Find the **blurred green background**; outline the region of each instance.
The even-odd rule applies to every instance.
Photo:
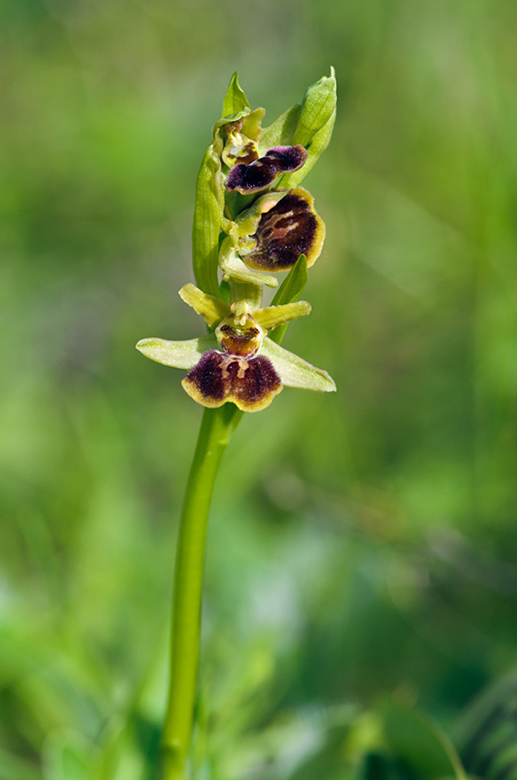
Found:
[[[198,753],[212,755],[215,779],[326,780],[349,775],[299,768],[344,721],[356,724],[339,737],[339,759],[350,768],[377,733],[373,710],[379,698],[397,689],[430,713],[447,732],[474,693],[514,665],[517,645],[516,490],[517,195],[516,4],[505,0],[295,0],[250,2],[194,0],[4,0],[0,8],[1,348],[0,403],[0,775],[2,780],[146,778],[163,711],[169,598],[178,514],[201,411],[181,390],[179,373],[144,360],[133,348],[141,337],[190,338],[201,333],[199,320],[175,294],[191,277],[190,234],[196,174],[234,69],[253,106],[265,106],[267,125],[334,65],[338,79],[339,113],[332,144],[306,182],[327,225],[327,242],[306,289],[314,314],[291,327],[284,345],[333,374],[340,392],[329,397],[287,389],[261,416],[247,415],[236,433],[218,483],[209,531]]]

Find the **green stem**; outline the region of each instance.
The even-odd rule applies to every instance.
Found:
[[[205,409],[194,457],[189,476],[177,544],[172,612],[169,696],[163,734],[163,780],[188,780],[188,758],[191,739],[198,670],[201,618],[201,609],[206,529],[214,484],[223,455],[242,414],[232,403],[216,409]]]

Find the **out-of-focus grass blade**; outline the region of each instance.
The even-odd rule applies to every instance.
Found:
[[[508,676],[491,687],[468,708],[458,728],[458,741],[462,758],[467,770],[488,780],[517,780],[517,674],[513,672]]]
[[[390,750],[397,759],[402,760],[414,771],[418,780],[443,780],[448,777],[456,780],[467,780],[467,776],[453,745],[445,733],[422,713],[406,705],[389,699],[382,707],[382,712],[385,736]]]

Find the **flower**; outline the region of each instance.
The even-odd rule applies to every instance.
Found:
[[[224,278],[274,287],[278,284],[276,278],[264,272],[279,272],[292,269],[301,255],[305,255],[308,267],[312,266],[320,254],[325,236],[325,225],[313,207],[314,199],[304,188],[299,187],[289,190],[272,190],[256,199],[252,206],[238,216],[230,228],[229,234],[221,243],[218,260]]]
[[[316,368],[297,356],[279,346],[267,336],[267,332],[289,321],[309,314],[311,306],[303,301],[251,310],[250,304],[243,299],[230,304],[203,292],[190,283],[179,290],[181,298],[200,315],[214,332],[207,336],[186,341],[169,341],[157,338],[143,339],[135,346],[147,357],[165,365],[190,370],[182,382],[183,388],[195,401],[208,408],[215,408],[232,401],[242,411],[259,411],[267,407],[284,386],[304,388],[326,393],[336,389],[333,380],[324,370]]]
[[[294,146],[279,146],[268,150],[264,156],[257,159],[258,155],[249,162],[243,161],[233,166],[228,174],[226,181],[226,191],[231,192],[238,192],[245,195],[255,193],[267,188],[275,182],[281,174],[294,172],[303,166],[308,156],[307,151],[302,145],[298,144]]]
[[[299,187],[287,191],[284,197],[272,208],[262,215],[255,232],[252,237],[255,241],[255,246],[249,253],[242,255],[243,262],[250,268],[258,270],[277,271],[284,271],[293,267],[302,253],[307,257],[307,267],[311,267],[320,254],[325,236],[325,225],[313,208],[314,198],[303,188]]]

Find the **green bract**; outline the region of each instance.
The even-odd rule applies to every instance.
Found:
[[[193,268],[197,285],[186,284],[179,295],[202,316],[211,334],[182,342],[156,338],[139,340],[137,347],[143,354],[159,363],[190,371],[181,384],[193,399],[210,409],[231,401],[244,412],[264,409],[285,385],[323,392],[336,390],[330,375],[279,346],[290,320],[310,314],[310,304],[296,300],[307,282],[307,270],[320,255],[325,234],[324,223],[314,209],[311,193],[298,186],[329,143],[335,118],[336,83],[333,68],[330,75],[310,86],[301,105],[294,106],[266,128],[261,127],[265,112],[262,108],[252,109],[234,73],[224,99],[222,116],[213,126],[213,141],[205,153],[197,181],[193,229]],[[278,271],[289,271],[270,306],[262,306],[263,287],[278,287]]]

